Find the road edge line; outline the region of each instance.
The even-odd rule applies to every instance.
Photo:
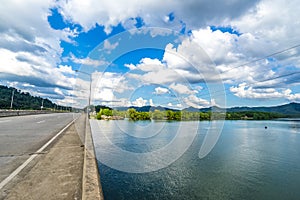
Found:
[[[38,153],[42,152],[45,148],[46,148],[60,135],[75,122],[78,118],[74,119],[68,124],[60,131],[54,136],[45,144],[32,155],[23,163],[16,169],[7,177],[2,181],[1,180],[0,186],[0,190],[7,184],[17,175],[32,161],[36,156],[37,158]]]

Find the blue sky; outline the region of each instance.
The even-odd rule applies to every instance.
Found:
[[[92,79],[92,103],[113,106],[165,106],[180,109],[190,106],[200,108],[215,105],[224,107],[243,106],[268,106],[300,101],[300,89],[299,84],[300,70],[299,53],[300,17],[297,10],[298,2],[294,0],[287,3],[282,0],[269,0],[238,2],[190,0],[186,1],[128,1],[125,6],[122,1],[91,0],[83,1],[76,0],[60,1],[48,0],[44,1],[32,0],[22,2],[5,0],[0,8],[0,84],[18,88],[37,96],[48,98],[57,103],[68,106],[82,107],[87,104],[90,80]]]

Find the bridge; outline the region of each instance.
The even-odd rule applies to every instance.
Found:
[[[46,114],[34,113],[26,113],[22,116],[25,113],[9,113],[3,114],[7,111],[1,111],[2,115],[12,117],[0,117],[0,199],[99,199],[103,199],[103,195],[94,150],[90,127],[86,114],[78,113],[50,113]]]

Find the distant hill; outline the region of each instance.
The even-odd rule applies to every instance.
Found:
[[[285,105],[266,107],[237,107],[227,108],[227,109],[214,106],[214,107],[204,108],[198,109],[193,107],[189,107],[182,110],[184,111],[193,112],[207,112],[211,111],[216,112],[240,112],[249,111],[266,112],[277,113],[282,114],[289,117],[300,117],[300,103],[290,103]],[[147,111],[159,110],[161,111],[166,110],[179,111],[179,110],[162,107],[161,106],[155,107],[148,106],[138,107],[130,106],[132,107],[118,107],[114,108],[114,109],[122,111],[128,110],[129,108],[133,108],[137,110],[138,111],[149,112]]]
[[[278,106],[266,107],[236,107],[230,108],[225,111],[230,112],[235,112],[248,111],[252,111],[267,112],[278,113],[286,115],[290,117],[300,117],[300,104],[298,103],[293,103],[295,102],[287,104]]]
[[[42,102],[43,100],[43,109],[59,109],[66,110],[67,107],[61,106],[54,103],[48,99],[46,99],[39,97],[32,96],[30,93],[26,92],[22,92],[22,91],[12,87],[8,87],[6,86],[0,85],[0,109],[10,109],[11,103],[11,97],[14,90],[13,103],[12,109],[23,109],[27,110],[28,109],[37,110],[41,109]]]
[[[151,106],[145,106],[139,107],[135,106],[131,106],[129,107],[114,107],[113,109],[121,111],[125,111],[131,108],[134,108],[136,111],[141,112],[147,112],[157,110],[163,111],[168,110],[175,111],[179,111],[179,110],[163,107],[159,106],[155,107]]]

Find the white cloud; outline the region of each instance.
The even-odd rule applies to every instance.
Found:
[[[268,53],[274,49],[271,48],[267,48],[266,49],[267,45],[276,49],[294,45],[294,44],[299,42],[299,38],[297,37],[300,33],[300,29],[296,28],[299,24],[299,15],[298,8],[299,2],[296,0],[292,0],[287,3],[286,1],[282,0],[265,0],[259,2],[256,7],[248,12],[242,17],[231,22],[233,26],[237,28],[240,32],[246,33],[250,33],[255,36],[256,41],[265,41],[265,45],[258,49],[254,42],[249,48],[256,51],[263,50]]]
[[[300,93],[295,93],[297,94],[289,94],[287,98],[289,100],[294,102],[295,101],[300,101]]]
[[[149,99],[149,102],[150,106],[154,107],[155,105],[152,99]]]
[[[108,41],[110,40],[105,40],[104,43],[104,49],[108,51],[109,53],[116,48],[119,44],[118,42],[112,44]]]
[[[71,77],[74,73],[70,68],[65,66],[53,67],[46,57],[41,57],[29,52],[13,52],[9,50],[0,48],[0,58],[1,62],[0,71],[1,72],[0,76],[2,80],[15,81],[43,87],[59,87],[67,89],[71,89],[75,79]]]
[[[145,106],[147,102],[147,100],[146,100],[141,97],[140,97],[134,101],[132,101],[132,105],[139,107]]]
[[[133,64],[125,64],[124,66],[130,69],[131,70],[135,70],[137,67]]]
[[[0,80],[8,82],[20,82],[25,87],[33,86],[42,88],[51,87],[51,92],[62,93],[68,93],[75,82],[72,66],[60,65],[63,50],[60,45],[62,40],[72,43],[72,38],[79,36],[78,30],[67,28],[63,30],[53,30],[46,19],[51,13],[50,8],[58,7],[59,11],[69,23],[79,23],[87,32],[97,25],[103,25],[108,34],[113,27],[121,23],[127,28],[132,28],[137,21],[135,17],[141,17],[145,26],[161,27],[179,31],[184,27],[191,33],[178,39],[182,41],[178,46],[171,44],[167,45],[162,60],[150,58],[144,58],[137,64],[124,64],[132,71],[124,78],[115,74],[105,73],[95,92],[102,94],[108,99],[115,98],[115,92],[121,93],[131,88],[127,84],[128,78],[136,79],[143,83],[167,84],[177,93],[190,95],[186,102],[202,105],[206,104],[195,96],[196,91],[183,84],[215,81],[219,79],[217,71],[221,73],[220,77],[226,84],[237,84],[245,82],[236,87],[232,86],[230,90],[237,96],[241,98],[283,98],[291,100],[299,100],[299,95],[292,92],[289,88],[298,84],[295,76],[258,83],[285,74],[289,71],[300,70],[300,49],[296,48],[290,51],[274,56],[274,60],[264,60],[241,65],[282,49],[298,44],[300,34],[299,23],[298,0],[292,0],[287,2],[283,0],[235,1],[230,2],[218,0],[213,4],[209,1],[189,0],[185,1],[175,0],[158,1],[148,0],[142,1],[128,0],[124,8],[124,2],[119,0],[113,1],[104,0],[99,7],[99,1],[95,0],[80,1],[80,0],[59,1],[46,0],[12,1],[4,0],[0,9],[0,23]],[[89,58],[78,58],[71,54],[70,58],[74,63],[95,66],[108,64],[103,60],[96,60]],[[240,33],[240,35],[218,31],[212,31],[211,25],[217,26],[230,27]],[[113,43],[104,41],[104,48],[109,52],[117,48],[121,41]],[[163,29],[155,29],[151,32],[152,36],[169,34]],[[79,97],[83,98],[86,93],[77,92]],[[82,81],[83,86],[88,88],[88,82]],[[174,20],[170,20],[169,13],[174,16]],[[46,94],[45,89],[38,94]]]
[[[92,89],[93,87],[92,94],[92,100],[94,101],[115,102],[119,102],[120,100],[116,98],[117,94],[125,92],[123,91],[128,91],[132,89],[127,83],[128,82],[124,79],[126,78],[120,74],[108,72],[103,73],[101,72],[94,72],[92,78],[93,76],[93,80]]]
[[[181,94],[195,94],[199,92],[195,90],[193,90],[187,86],[179,83],[173,83],[168,87],[171,89],[175,91],[176,93]]]
[[[176,104],[176,107],[181,108],[183,107],[182,104],[178,103],[180,104]]]
[[[102,89],[96,92],[94,92],[93,99],[94,100],[102,101],[106,103],[107,102],[111,102],[115,100],[116,98],[112,89],[106,88],[100,88]]]
[[[217,104],[215,99],[211,99],[210,105],[212,106],[216,106],[221,107]]]
[[[164,55],[163,60],[166,64],[169,70],[171,69],[178,74],[176,78],[183,81],[192,83],[210,81],[215,81],[219,78],[218,73],[215,69],[214,63],[211,61],[209,57],[201,47],[195,40],[193,36],[191,36],[183,39],[181,43],[175,48],[174,46],[170,44],[166,46]]]
[[[67,74],[74,75],[75,74],[75,70],[74,72],[71,66],[63,65],[59,65],[59,68],[60,72],[65,73],[63,74]]]
[[[212,31],[210,27],[207,28],[195,30],[192,31],[191,42],[198,45],[198,47],[196,46],[193,48],[203,48],[203,54],[207,54],[212,61],[217,65],[223,64],[226,65],[234,63],[236,66],[240,60],[244,61],[245,57],[240,53],[240,49],[237,49],[238,41],[239,37],[235,34],[233,34],[226,32],[224,33],[218,30]],[[207,64],[211,64],[208,59]],[[183,50],[188,51],[188,48]]]
[[[157,87],[156,86],[155,91],[153,94],[160,95],[170,93],[168,89],[167,88]]]
[[[139,64],[135,65],[131,64],[126,64],[125,66],[132,70],[138,70],[142,73],[137,74],[133,73],[128,73],[128,78],[130,78],[138,80],[142,82],[142,83],[146,83],[163,84],[173,82],[182,79],[182,75],[181,75],[173,69],[168,68],[167,64],[157,59],[146,58],[142,58]]]
[[[199,108],[208,107],[210,104],[210,102],[204,99],[200,98],[195,95],[189,95],[189,96],[184,98],[183,101],[187,106],[190,106],[195,108]]]
[[[70,29],[58,30],[52,29],[47,18],[51,13],[50,8],[55,7],[55,2],[51,0],[40,1],[36,0],[22,1],[13,1],[3,0],[0,9],[0,18],[5,20],[0,20],[0,58],[1,62],[0,69],[0,77],[2,83],[15,82],[18,89],[29,92],[34,95],[55,99],[60,98],[64,98],[64,91],[72,89],[75,79],[73,78],[74,72],[70,66],[59,65],[63,50],[60,45],[62,40],[69,42],[72,37],[76,36],[76,30],[72,31]]]
[[[99,72],[93,72],[92,75],[92,83],[91,104],[104,104],[112,106],[129,105],[128,102],[121,98],[121,99],[117,98],[117,94],[130,89],[123,77],[120,74],[108,72],[103,73]],[[85,78],[86,76],[78,74],[78,79],[77,77],[76,82],[74,85],[74,89],[70,95],[72,95],[76,101],[80,102],[81,106],[86,105],[90,92],[90,80]]]
[[[135,78],[139,80],[144,83],[163,84],[172,83],[170,82],[180,81],[182,78],[182,76],[175,71],[171,69],[165,69],[158,71],[154,71],[143,74],[144,75],[140,75],[134,74],[128,76],[134,78]]]
[[[95,60],[88,57],[86,58],[76,58],[72,53],[70,56],[71,61],[78,64],[86,65],[95,66],[106,65],[109,63],[103,60]]]
[[[55,92],[60,95],[64,95],[61,89],[57,88],[55,88],[54,91]]]
[[[185,74],[185,71],[181,71],[176,69],[172,69],[167,63],[163,63],[163,62],[157,59],[143,58],[140,62],[139,64],[135,65],[135,66],[131,64],[126,66],[129,68],[133,70],[139,70],[143,73],[141,74],[135,74],[131,73],[127,76],[138,80],[139,80],[144,83],[163,84],[164,84],[181,81],[179,82],[186,82],[185,78],[187,78]]]
[[[156,59],[146,58],[142,58],[140,61],[140,63],[136,65],[130,64],[125,64],[125,66],[132,70],[136,69],[140,70],[144,72],[150,72],[155,71],[155,72],[163,70],[165,67],[165,66],[160,60]]]
[[[110,1],[107,0],[101,1],[101,6],[97,0],[82,1],[78,0],[60,1],[60,9],[65,18],[70,21],[81,24],[86,31],[92,28],[97,24],[105,26],[105,32],[110,33],[113,27],[120,23],[127,27],[132,27],[132,23],[136,23],[132,19],[129,26],[127,20],[139,17],[143,18],[143,22],[148,26],[163,27],[177,27],[177,29],[183,28],[182,21],[189,29],[209,24],[223,23],[224,21],[233,19],[238,17],[256,4],[256,1],[238,2],[240,1],[225,2],[221,0],[217,0],[213,5],[208,1],[190,0],[186,1],[174,0],[159,1],[155,0],[150,0],[138,1],[132,0],[126,1],[126,6],[124,6],[124,2],[120,0]],[[175,17],[173,21],[168,20],[166,16],[170,14],[172,11]],[[89,12],[85,12],[87,9]]]
[[[235,95],[241,98],[258,99],[265,99],[278,98],[282,98],[287,99],[292,101],[296,101],[300,100],[300,95],[299,93],[293,94],[291,89],[285,89],[265,88],[254,88],[250,86],[246,86],[248,85],[246,83],[242,83],[235,87],[234,86],[230,87],[230,91]]]
[[[186,2],[177,1],[158,3],[147,1],[142,5],[138,2],[128,1],[128,9],[117,6],[119,2],[107,2],[100,8],[92,8],[97,2],[83,3],[83,7],[90,8],[92,12],[89,16],[80,17],[81,1],[71,1],[61,4],[61,10],[67,19],[84,25],[87,30],[97,23],[105,26],[107,31],[120,22],[124,24],[129,22],[131,28],[136,21],[133,16],[140,16],[146,25],[153,25],[161,27],[172,27],[178,30],[185,24],[187,29],[191,28],[191,33],[189,37],[182,38],[182,43],[175,47],[171,44],[166,46],[164,55],[162,60],[146,58],[142,59],[138,65],[124,64],[131,70],[138,70],[142,72],[134,74],[131,71],[127,78],[137,79],[144,83],[170,84],[174,91],[183,94],[195,94],[196,91],[182,87],[182,83],[186,82],[193,83],[216,81],[221,79],[228,84],[237,84],[241,82],[254,83],[281,75],[284,70],[284,64],[299,66],[299,52],[296,48],[290,52],[276,57],[281,63],[282,71],[272,69],[279,62],[271,63],[265,60],[245,65],[243,64],[297,43],[299,34],[298,23],[297,1],[291,1],[287,4],[282,0],[266,0],[243,3],[237,2],[226,3],[219,1],[212,11],[208,9],[209,2],[191,0]],[[214,31],[206,25],[224,26],[239,31],[240,35],[228,32]],[[173,21],[167,16],[172,12],[174,17]],[[286,14],[282,15],[276,14],[281,12]],[[217,71],[222,74],[219,78]],[[166,3],[169,7],[163,7]],[[183,21],[181,25],[177,21]],[[107,9],[117,7],[117,9]],[[128,21],[129,17],[133,20]],[[288,88],[288,81],[286,87]]]

